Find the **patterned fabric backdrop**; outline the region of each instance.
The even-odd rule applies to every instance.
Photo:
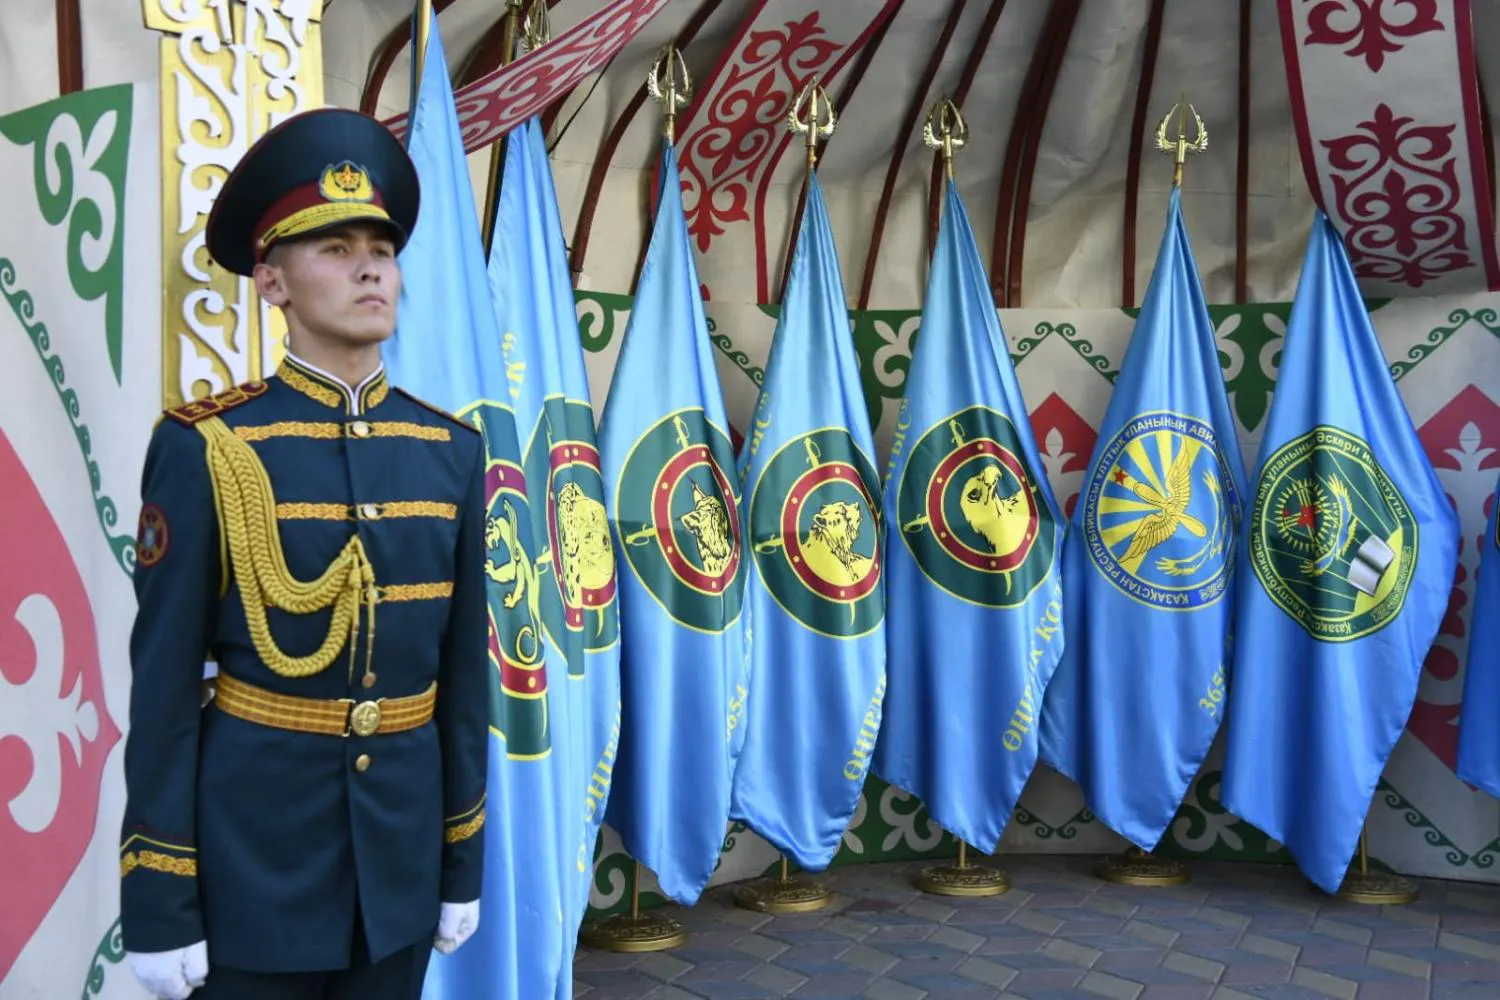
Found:
[[[164,384],[179,384],[193,357],[169,366],[162,351],[159,91],[152,87],[101,88],[0,117],[0,175],[11,180],[0,211],[0,535],[6,543],[0,567],[0,848],[7,860],[6,919],[0,922],[0,995],[18,1000],[141,996],[120,962],[117,843],[122,802],[121,767],[129,693],[128,634],[135,608],[129,580],[141,461]],[[1477,554],[1500,443],[1500,295],[1371,301],[1373,319],[1416,424],[1465,525],[1462,561],[1442,635],[1427,662],[1417,705],[1379,790],[1370,826],[1375,862],[1409,873],[1496,883],[1500,805],[1459,783],[1451,773]],[[1133,320],[1127,310],[1008,310],[1001,313],[1051,482],[1071,511]],[[1254,457],[1274,385],[1289,303],[1213,308],[1225,373],[1249,461]],[[1084,808],[1073,785],[1044,770],[1035,775],[1003,841],[1005,854],[1110,852],[1121,845]],[[952,854],[955,846],[909,796],[872,778],[835,864]],[[1162,848],[1175,855],[1289,862],[1279,846],[1223,810],[1218,801],[1219,758],[1211,755]],[[913,308],[851,314],[867,404],[887,447],[921,315]],[[709,302],[710,323],[731,418],[743,426],[763,371],[775,322],[774,308]],[[596,408],[601,408],[631,305],[627,296],[587,290],[576,297]],[[626,905],[631,864],[608,828],[599,847],[593,902],[599,913]],[[737,827],[728,835],[716,882],[760,875],[777,863],[776,853],[753,833]],[[648,875],[645,903],[658,902]]]

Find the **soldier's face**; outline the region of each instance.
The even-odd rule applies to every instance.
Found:
[[[293,332],[327,342],[356,346],[382,343],[394,333],[401,280],[394,244],[385,228],[371,224],[350,224],[274,247],[266,261],[255,269],[257,289],[266,301],[283,309]]]

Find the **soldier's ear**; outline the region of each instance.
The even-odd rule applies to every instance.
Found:
[[[270,305],[280,307],[287,304],[289,297],[281,268],[277,265],[278,249],[273,247],[267,260],[256,264],[252,274],[258,295]]]

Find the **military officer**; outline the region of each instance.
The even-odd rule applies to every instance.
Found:
[[[403,1000],[418,997],[433,946],[449,952],[473,933],[479,918],[488,739],[488,643],[484,577],[482,440],[474,429],[388,383],[380,345],[393,334],[401,280],[397,257],[418,216],[416,170],[398,141],[377,121],[349,110],[322,109],[294,117],[263,136],[235,168],[218,197],[207,227],[207,249],[219,265],[253,279],[260,296],[283,312],[288,330],[288,355],[273,376],[167,411],[154,430],[145,461],[134,586],[140,603],[131,641],[133,680],[125,761],[127,796],[120,853],[123,943],[138,980],[156,997]],[[203,704],[204,660],[218,664],[213,695]]]

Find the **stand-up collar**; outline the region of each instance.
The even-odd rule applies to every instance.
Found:
[[[336,376],[288,352],[276,375],[290,388],[328,407],[340,410],[347,415],[359,415],[383,402],[390,390],[383,363],[357,386],[353,388]]]

